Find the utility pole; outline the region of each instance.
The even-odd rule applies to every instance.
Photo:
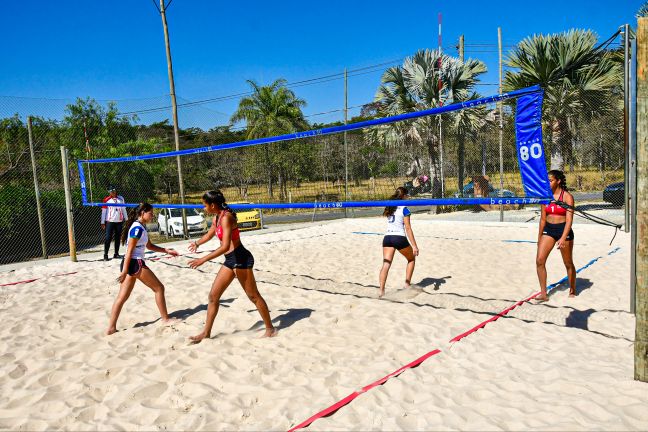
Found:
[[[636,325],[634,349],[634,379],[648,383],[648,18],[638,18],[637,41],[637,170],[636,218],[637,234],[636,259]]]
[[[503,154],[503,115],[502,102],[501,99],[498,103],[499,115],[499,148],[500,170],[500,183],[499,198],[503,197],[503,173],[504,169]],[[498,42],[499,64],[499,94],[502,95],[502,77],[503,73],[502,62],[502,36],[501,27],[498,27]],[[500,222],[503,222],[504,218],[503,211],[503,205],[500,203]]]
[[[459,38],[459,46],[458,48],[460,60],[463,62],[464,60],[464,35],[460,35]]]
[[[177,107],[174,80],[168,28],[166,17],[165,0],[160,0],[160,4],[159,11],[161,16],[164,32],[168,70],[169,81],[170,85],[170,93],[172,105],[172,109],[174,133],[176,151],[180,150],[178,122]],[[185,205],[185,198],[181,159],[179,155],[176,156],[178,174],[179,190],[181,204]],[[186,214],[186,209],[183,207],[182,212],[183,234],[185,239],[189,238]]]

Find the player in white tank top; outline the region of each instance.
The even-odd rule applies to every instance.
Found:
[[[403,206],[386,207],[383,215],[387,217],[387,227],[386,234],[383,240],[383,263],[379,277],[380,286],[379,297],[383,297],[388,274],[396,249],[407,259],[405,287],[410,287],[415,264],[415,260],[419,253],[419,250],[410,223],[410,217],[411,213],[407,207]],[[408,196],[407,190],[403,187],[399,187],[389,200],[405,200]],[[408,236],[411,242],[411,246],[408,240]]]
[[[145,265],[144,258],[146,249],[164,253],[174,256],[179,255],[175,250],[160,247],[150,242],[145,225],[153,220],[153,207],[147,203],[143,203],[131,212],[124,228],[122,243],[128,242],[127,251],[121,263],[121,273],[117,279],[120,283],[120,290],[112,308],[107,335],[117,332],[117,320],[124,304],[129,297],[137,280],[141,281],[155,292],[155,299],[163,322],[169,324],[178,320],[169,317],[167,310],[163,285],[152,271]]]

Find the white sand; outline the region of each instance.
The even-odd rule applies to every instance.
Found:
[[[578,274],[579,297],[568,300],[565,286],[558,288],[548,304],[523,304],[504,317],[453,345],[447,341],[538,290],[535,268],[535,244],[505,240],[536,241],[537,224],[444,222],[416,214],[412,223],[421,252],[413,279],[423,288],[401,291],[406,261],[397,255],[388,280],[386,300],[377,300],[377,279],[381,261],[381,236],[354,232],[383,232],[384,220],[376,218],[307,225],[293,231],[243,234],[243,243],[256,255],[256,278],[280,332],[276,338],[260,339],[261,318],[235,280],[223,297],[211,340],[189,346],[187,337],[198,333],[204,324],[207,293],[222,259],[192,271],[185,256],[148,263],[166,286],[168,310],[180,312],[186,319],[170,327],[160,326],[152,292],[138,283],[119,320],[117,335],[103,336],[117,288],[118,261],[99,262],[101,255],[80,255],[81,263],[59,260],[0,274],[0,284],[41,277],[37,282],[0,288],[0,429],[21,430],[153,430],[287,430],[340,399],[438,347],[443,352],[362,395],[330,417],[316,420],[308,430],[648,430],[648,384],[633,381],[634,318],[629,314],[629,236],[621,232],[610,247],[611,229],[592,225],[576,225],[575,267],[580,268],[597,256],[602,259]],[[565,275],[559,252],[553,252],[548,263],[549,283]],[[51,277],[64,272],[78,272],[74,275]],[[186,254],[186,242],[176,247]]]

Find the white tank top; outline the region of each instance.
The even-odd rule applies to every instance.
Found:
[[[130,228],[128,236],[130,242],[130,239],[137,239],[137,243],[135,248],[132,254],[131,259],[143,259],[145,255],[146,246],[148,242],[148,234],[146,228],[138,221],[134,221]]]
[[[386,235],[393,235],[406,236],[404,224],[404,218],[410,215],[411,213],[407,207],[403,206],[398,206],[395,211],[393,215],[387,217],[388,222]]]

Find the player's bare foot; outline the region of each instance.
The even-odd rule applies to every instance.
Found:
[[[266,328],[264,333],[265,334],[260,337],[264,338],[269,337],[273,337],[277,335],[278,331],[279,330],[273,327],[271,328]]]
[[[547,302],[549,300],[548,296],[544,295],[545,296],[540,295],[535,298],[536,302],[540,303],[545,302]]]
[[[199,335],[193,336],[189,338],[192,344],[196,344],[200,343],[203,339],[208,338],[209,338],[209,335],[207,335],[204,333],[200,333]]]
[[[169,318],[165,319],[162,319],[162,325],[166,326],[178,323],[180,322],[180,319],[176,318]]]
[[[112,327],[108,329],[107,329],[105,333],[107,335],[111,335],[117,332],[117,331],[116,327]]]
[[[380,289],[379,294],[379,296],[377,297],[382,298],[384,296],[385,292],[385,290],[384,289]]]
[[[577,296],[577,295],[575,291],[570,291],[569,294],[569,298],[573,298]]]

